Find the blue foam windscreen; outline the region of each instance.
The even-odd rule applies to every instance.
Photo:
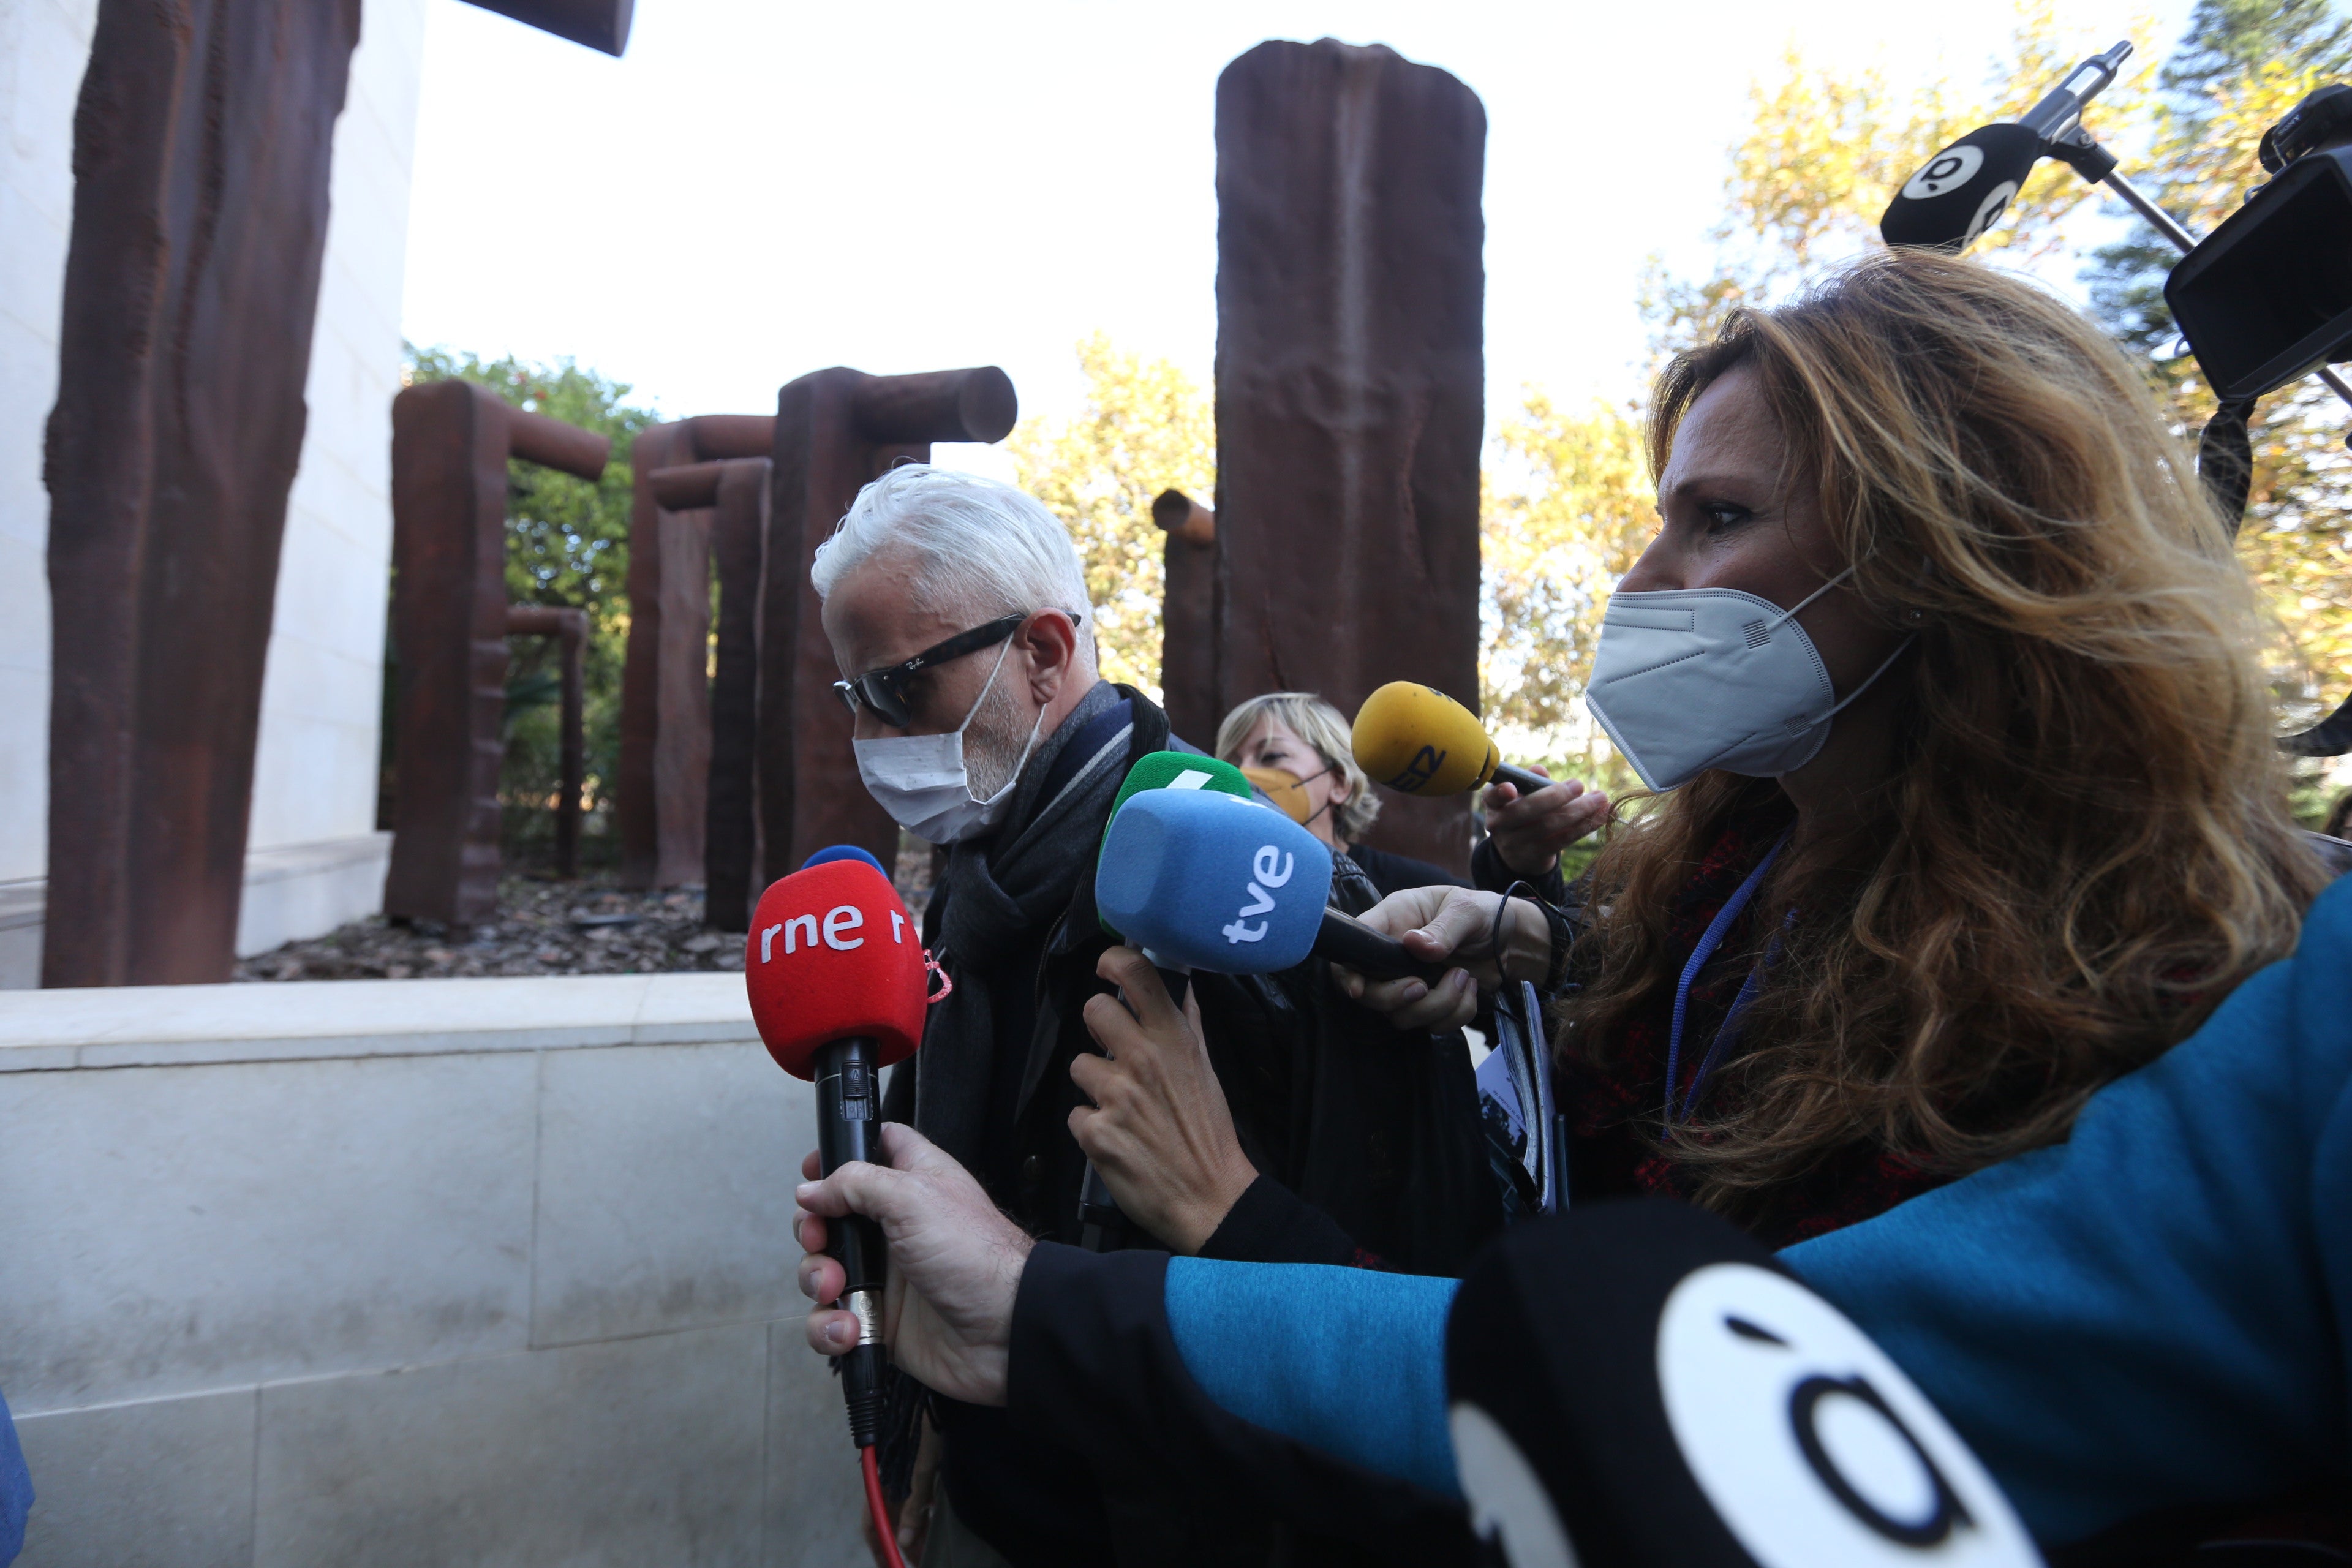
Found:
[[[1329,899],[1331,851],[1306,829],[1275,811],[1251,801],[1208,790],[1139,792],[1121,808],[1106,837],[1096,877],[1097,907],[1108,921],[1162,966],[1229,973],[1265,973],[1287,968],[1307,958]]]
[[[803,864],[803,869],[830,862],[845,859],[862,860],[882,873],[887,880],[892,873],[872,853],[859,847],[845,844],[827,847],[812,854]]]

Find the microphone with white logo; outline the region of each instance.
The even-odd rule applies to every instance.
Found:
[[[1947,1420],[1888,1355],[1761,1245],[1719,1216],[1659,1198],[1574,1207],[1560,1218],[1511,1226],[1473,1263],[1453,1301],[1444,1333],[1448,1426],[1474,1531],[1516,1568],[2034,1568],[2042,1560],[2011,1504]]]
[[[929,971],[919,935],[892,884],[864,851],[823,850],[802,869],[772,884],[760,899],[746,942],[745,977],[752,1017],[767,1050],[783,1070],[815,1085],[821,1173],[826,1175],[851,1161],[885,1163],[879,1146],[880,1069],[912,1055],[920,1042],[928,1003]],[[885,1268],[884,1238],[876,1221],[853,1215],[827,1221],[828,1253],[843,1265],[845,1284],[837,1303],[856,1314],[858,1343],[838,1359],[853,1440],[862,1453],[868,1500],[879,1537],[898,1556],[873,1457],[882,1418],[884,1356],[881,1331]]]
[[[2065,157],[2095,182],[2113,169],[2114,160],[2099,152],[2080,129],[2083,110],[2115,79],[2133,47],[2126,40],[2077,66],[2064,80],[2015,121],[1980,126],[1943,149],[1911,175],[1887,207],[1879,227],[1886,244],[1957,251],[1970,244],[2000,217],[2030,175],[2037,160],[2046,154]],[[2089,153],[2104,159],[2105,167],[2095,173],[2082,162]]]

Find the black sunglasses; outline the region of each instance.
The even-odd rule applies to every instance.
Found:
[[[1011,637],[1028,616],[1026,612],[1012,614],[949,637],[900,664],[877,669],[832,684],[854,715],[861,705],[872,710],[882,722],[895,728],[908,728],[912,718],[907,699],[907,685],[924,669],[993,646]]]

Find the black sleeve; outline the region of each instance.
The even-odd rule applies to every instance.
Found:
[[[1462,1506],[1409,1483],[1365,1470],[1236,1417],[1211,1401],[1186,1371],[1164,1311],[1165,1254],[1131,1251],[1097,1254],[1042,1242],[1030,1254],[1016,1299],[1010,1351],[1007,1417],[1014,1427],[1081,1454],[1104,1479],[1149,1475],[1165,1481],[1205,1517],[1229,1519],[1235,1511],[1355,1543],[1373,1561],[1468,1567],[1475,1554]]]
[[[1505,892],[1517,883],[1524,882],[1544,902],[1556,905],[1567,902],[1567,884],[1557,858],[1550,869],[1540,877],[1522,877],[1505,863],[1490,837],[1482,837],[1474,848],[1471,859],[1472,884],[1480,890]]]
[[[1329,1215],[1303,1200],[1269,1176],[1261,1173],[1233,1206],[1200,1251],[1203,1258],[1237,1262],[1326,1264],[1343,1267],[1361,1266],[1370,1259]]]

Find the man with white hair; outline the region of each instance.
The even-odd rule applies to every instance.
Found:
[[[1066,530],[1053,513],[1017,489],[971,475],[907,464],[866,486],[812,564],[864,784],[905,828],[950,852],[924,919],[924,939],[955,984],[929,1014],[921,1050],[888,1080],[885,1119],[912,1124],[961,1163],[1027,1231],[1074,1242],[1085,1159],[1068,1122],[1080,1100],[1069,1063],[1092,1047],[1083,1009],[1111,988],[1097,971],[1108,944],[1092,909],[1092,868],[1113,799],[1137,758],[1185,744],[1146,695],[1098,678],[1085,574]],[[1247,1154],[1216,1172],[1213,1233],[1184,1248],[1246,1261],[1385,1261],[1428,1273],[1459,1267],[1500,1214],[1476,1132],[1475,1092],[1459,1037],[1407,1042],[1339,995],[1318,963],[1271,977],[1195,977],[1206,1059]],[[1234,1516],[1204,1515],[1179,1477],[1097,1478],[1088,1460],[1005,1426],[1003,1412],[936,1400],[946,1505],[934,1504],[928,1563],[951,1565],[1265,1562]]]
[[[855,749],[865,786],[910,832],[950,851],[925,919],[925,938],[956,988],[933,1009],[921,1051],[888,1082],[885,1117],[919,1126],[976,1173],[997,1201],[1033,1225],[1076,1203],[1083,1159],[1067,1135],[1049,1136],[1066,1107],[1052,1056],[1069,1017],[1038,1016],[1049,938],[1088,875],[1110,805],[1134,757],[1174,745],[1165,715],[1139,693],[1099,679],[1085,574],[1063,524],[1035,500],[1002,483],[922,465],[903,465],[867,486],[814,560],[812,577],[855,723]],[[929,1559],[960,1563],[1069,1561],[1099,1545],[1108,1521],[1078,1457],[1036,1451],[1003,1427],[1001,1413],[937,1402],[947,1502],[934,1504]],[[1024,1109],[1034,1099],[1046,1135],[1023,1139]]]

